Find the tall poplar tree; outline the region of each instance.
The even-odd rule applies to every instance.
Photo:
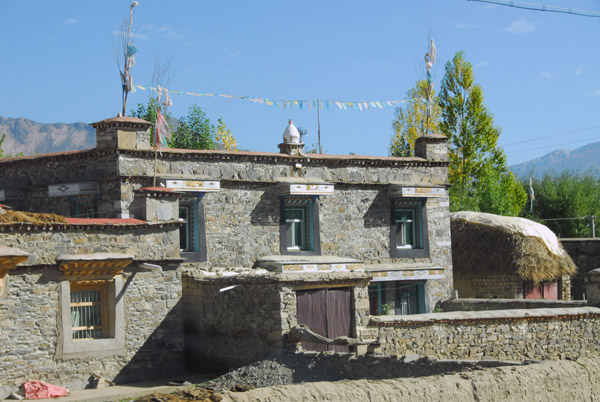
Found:
[[[437,126],[440,116],[440,109],[435,98],[430,119],[427,122],[427,112],[426,93],[428,84],[426,80],[421,80],[416,83],[414,87],[407,91],[406,98],[409,102],[404,106],[396,108],[396,116],[392,123],[393,128],[395,133],[390,142],[389,152],[390,156],[404,157],[407,156],[414,156],[414,150],[415,140],[428,132],[437,132]]]
[[[441,109],[440,132],[448,137],[449,147],[449,181],[453,185],[450,190],[450,206],[452,211],[465,210],[479,211],[507,215],[518,215],[526,201],[526,194],[522,186],[508,169],[504,152],[497,144],[501,129],[493,124],[493,116],[484,105],[484,99],[482,87],[475,83],[472,66],[464,57],[463,52],[457,52],[445,67],[445,74],[442,80],[438,103]]]

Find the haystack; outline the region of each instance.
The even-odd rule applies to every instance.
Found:
[[[68,225],[67,219],[63,216],[52,214],[34,213],[9,210],[3,208],[0,212],[0,224],[4,224],[27,223],[39,225],[48,224],[59,224]]]
[[[515,273],[525,281],[531,281],[535,283],[555,281],[565,275],[574,275],[576,267],[572,260],[562,247],[553,232],[545,226],[524,218],[507,217],[490,214],[471,212],[458,212],[451,215],[452,256],[454,273],[463,276],[509,275]]]

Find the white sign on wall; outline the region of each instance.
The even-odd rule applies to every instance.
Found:
[[[280,184],[277,189],[279,195],[330,195],[334,194],[334,184],[285,184]]]
[[[162,184],[167,188],[172,189],[176,191],[187,192],[212,192],[220,190],[220,181],[211,180],[171,180],[167,179],[165,180],[161,180],[161,184]]]
[[[69,196],[76,195],[92,195],[100,193],[99,183],[95,182],[82,182],[78,183],[66,183],[54,185],[49,185],[48,188],[49,197]]]
[[[390,185],[388,189],[388,195],[390,198],[397,197],[442,197],[446,195],[446,189],[443,187],[410,187],[399,185]]]

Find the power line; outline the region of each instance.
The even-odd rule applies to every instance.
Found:
[[[494,1],[490,0],[466,0],[468,1],[472,1],[492,4],[511,7],[516,8],[537,11],[544,11],[556,13],[570,14],[573,15],[591,17],[600,17],[600,12],[596,11],[584,10],[580,10],[560,7],[543,5],[539,4],[529,3],[507,0],[498,0]]]
[[[576,143],[593,140],[595,138],[589,138],[581,140],[575,141],[574,141],[566,143],[556,144],[539,147],[512,151],[505,151],[508,153],[524,152],[529,151],[554,147],[566,145],[570,145]]]
[[[565,135],[579,132],[588,131],[593,129],[600,128],[600,126],[596,126],[592,127],[574,130],[561,133],[548,136],[538,137],[528,140],[517,142],[506,144],[502,146],[509,146],[519,144],[532,142],[537,141],[543,139],[551,138]]]

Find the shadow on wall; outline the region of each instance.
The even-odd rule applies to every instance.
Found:
[[[363,217],[364,225],[365,228],[375,228],[389,226],[390,208],[390,202],[387,196],[387,190],[380,190],[375,197]]]
[[[275,193],[275,187],[272,188],[267,188],[261,196],[259,201],[250,213],[251,223],[254,226],[279,226],[279,211],[278,198]]]
[[[146,340],[134,355],[113,380],[117,384],[171,376],[185,371],[182,316],[182,303],[180,299],[177,304],[172,308],[159,325]],[[126,349],[132,340],[126,338]],[[150,311],[145,314],[152,316],[154,312]],[[132,324],[128,316],[128,326]],[[135,336],[129,333],[125,336]]]

